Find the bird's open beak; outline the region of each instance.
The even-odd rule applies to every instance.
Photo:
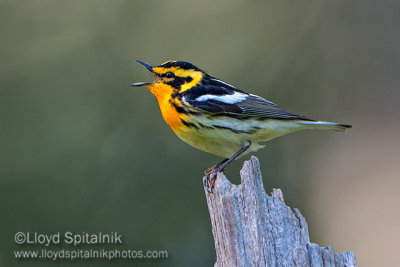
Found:
[[[144,62],[137,60],[135,61],[142,65],[146,67],[149,71],[153,73],[154,71],[153,72],[153,67],[150,65]],[[154,84],[151,82],[139,82],[137,83],[132,83],[131,86],[142,86]]]

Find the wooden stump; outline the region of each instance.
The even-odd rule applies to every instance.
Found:
[[[321,247],[310,242],[307,223],[298,209],[291,210],[285,203],[281,189],[274,189],[270,197],[265,193],[258,159],[253,156],[250,160],[245,162],[241,172],[241,185],[234,185],[229,182],[223,173],[219,173],[215,185],[215,193],[209,193],[205,190],[206,197],[211,220],[217,258],[216,267],[248,266],[356,266],[355,255],[351,252],[335,253],[331,247]]]

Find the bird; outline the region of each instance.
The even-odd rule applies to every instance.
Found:
[[[249,93],[210,75],[190,62],[171,60],[156,66],[151,65],[139,60],[135,61],[142,65],[153,74],[155,78],[153,82],[139,82],[130,84],[134,86],[146,86],[157,99],[162,116],[165,121],[173,131],[181,140],[198,149],[225,158],[220,162],[205,171],[204,186],[208,192],[213,193],[217,173],[222,172],[233,160],[248,153],[256,151],[264,147],[262,143],[287,134],[308,129],[324,129],[342,131],[353,126],[349,125],[331,122],[314,120],[307,117],[289,112],[280,108],[274,103],[259,96]]]

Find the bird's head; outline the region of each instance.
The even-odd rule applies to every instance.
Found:
[[[182,61],[168,61],[158,66],[152,66],[139,60],[135,60],[140,64],[146,67],[148,70],[154,74],[155,78],[154,82],[142,82],[130,84],[133,86],[145,86],[149,88],[152,93],[156,95],[162,93],[168,93],[166,92],[159,92],[168,90],[172,93],[177,93],[182,92],[200,83],[207,75],[207,74],[198,68],[194,65],[190,63]]]

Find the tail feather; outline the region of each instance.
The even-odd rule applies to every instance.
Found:
[[[320,121],[300,121],[299,123],[303,125],[312,126],[309,128],[316,129],[326,129],[331,130],[344,131],[345,129],[353,127],[350,125],[342,124],[330,122]]]

